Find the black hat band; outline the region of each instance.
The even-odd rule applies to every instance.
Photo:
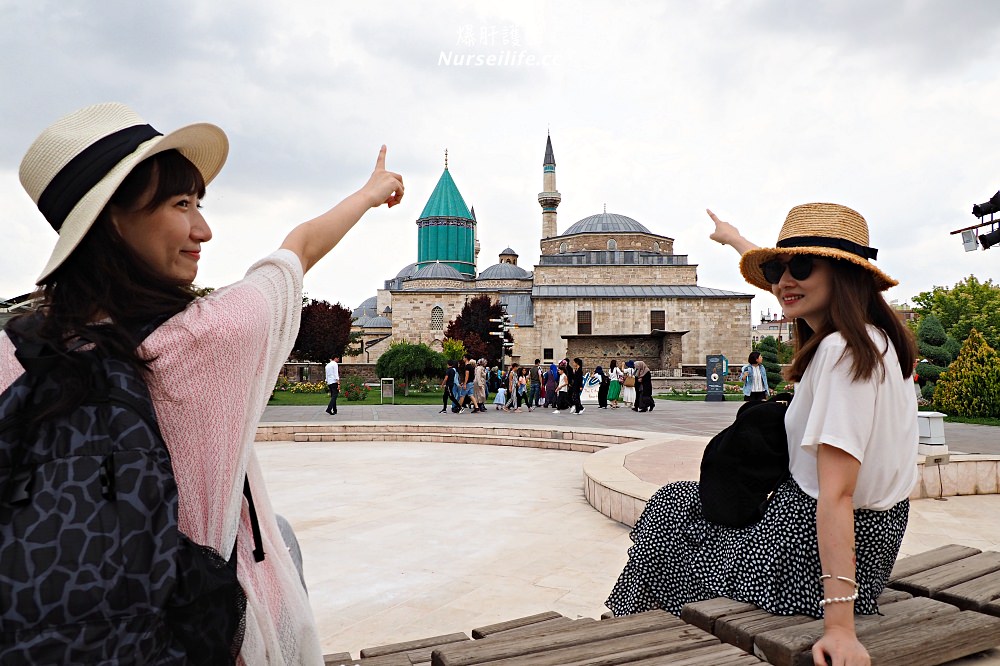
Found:
[[[820,236],[797,236],[779,241],[775,246],[779,248],[814,247],[825,247],[842,250],[866,259],[876,259],[878,250],[873,248],[862,245],[846,239]]]
[[[79,153],[64,166],[47,185],[38,200],[38,208],[53,228],[58,232],[71,211],[88,192],[95,186],[124,158],[131,154],[143,143],[162,134],[148,125],[137,125],[120,130],[98,140]]]

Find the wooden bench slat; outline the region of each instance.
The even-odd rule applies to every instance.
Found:
[[[788,616],[774,615],[764,610],[756,609],[755,610],[730,616],[717,620],[713,633],[722,641],[735,646],[749,653],[753,653],[754,637],[758,634],[773,630],[814,622],[815,618],[803,615],[792,615]]]
[[[897,560],[890,575],[890,582],[916,574],[927,570],[981,553],[981,550],[966,546],[955,544],[949,544],[926,552]]]
[[[1000,570],[1000,552],[987,551],[982,553],[896,580],[892,583],[892,587],[915,594],[927,596],[933,596],[940,591],[988,574]]]
[[[902,664],[909,666],[938,666],[952,660],[978,653],[1000,644],[1000,619],[972,611],[961,611],[958,613],[935,617],[927,620],[898,627],[889,632],[881,632],[863,641],[872,659],[872,666]],[[812,666],[811,653],[800,653],[797,665]]]
[[[861,642],[867,646],[870,638],[884,632],[894,632],[896,628],[942,616],[956,616],[960,610],[956,607],[924,597],[918,597],[886,605],[882,610],[884,616],[872,615],[855,615],[855,628]],[[824,629],[823,619],[759,634],[755,637],[753,652],[759,657],[776,666],[792,666],[800,653],[808,652],[813,644],[822,636]]]
[[[465,666],[504,659],[576,645],[583,643],[681,626],[685,626],[681,620],[663,610],[650,612],[579,625],[573,624],[560,631],[540,636],[505,638],[503,634],[465,644],[453,644],[434,650],[432,654],[432,666]]]
[[[673,656],[698,647],[719,645],[718,639],[691,625],[682,624],[672,628],[587,642],[546,651],[485,662],[479,666],[617,666],[623,664],[630,664],[636,660],[669,655]]]
[[[494,641],[500,638],[507,639],[517,638],[522,639],[528,637],[541,636],[563,631],[571,625],[581,626],[587,624],[600,622],[592,618],[581,618],[574,620],[565,617],[561,617],[542,622],[512,629],[499,633],[494,633],[482,640],[489,640]]]
[[[754,604],[736,601],[722,597],[704,601],[691,603],[683,606],[680,617],[683,621],[698,627],[710,633],[714,633],[715,623],[721,618],[758,609]]]
[[[412,662],[405,654],[399,653],[359,659],[348,662],[351,666],[412,666]]]
[[[324,655],[324,666],[346,666],[354,663],[349,652],[341,652],[339,653],[332,653]]]
[[[913,595],[907,592],[901,590],[897,590],[886,587],[877,599],[877,603],[880,607],[891,603],[895,603],[904,600],[913,598]]]
[[[566,617],[561,614],[553,611],[548,611],[542,613],[476,628],[472,629],[472,635],[473,639],[480,639],[490,635],[507,631],[518,628],[551,620]]]
[[[391,654],[404,653],[427,648],[431,648],[446,644],[467,641],[471,639],[464,633],[458,632],[450,634],[442,635],[409,641],[362,649],[360,653],[361,658],[377,657]]]
[[[943,590],[936,594],[935,598],[954,605],[964,610],[973,610],[982,612],[985,606],[1000,598],[1000,570]]]

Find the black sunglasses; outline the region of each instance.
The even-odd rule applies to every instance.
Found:
[[[788,262],[784,262],[777,260],[770,260],[760,264],[765,280],[770,284],[775,284],[779,283],[787,267],[793,279],[798,280],[805,280],[810,276],[814,266],[814,257],[810,255],[794,255]]]

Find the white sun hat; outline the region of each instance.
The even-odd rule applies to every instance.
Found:
[[[207,185],[219,172],[227,159],[229,144],[225,133],[217,126],[205,123],[192,124],[165,135],[155,130],[125,104],[105,103],[87,107],[61,118],[42,132],[28,150],[20,165],[19,175],[22,185],[59,236],[50,258],[35,284],[40,284],[64,262],[84,237],[121,183],[140,162],[154,154],[175,148],[196,166]]]

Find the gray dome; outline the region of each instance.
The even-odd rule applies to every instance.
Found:
[[[481,279],[515,279],[526,278],[530,276],[529,272],[517,266],[510,263],[499,263],[483,270],[478,277]]]
[[[372,296],[364,301],[356,308],[352,312],[352,318],[359,319],[364,317],[377,316],[377,296]]]
[[[399,271],[396,276],[398,278],[407,278],[411,276],[416,273],[417,269],[417,264],[414,262],[406,266]]]
[[[584,218],[574,224],[560,235],[564,236],[585,233],[651,233],[647,228],[635,220],[626,216],[606,212]]]
[[[462,280],[466,279],[464,275],[453,267],[443,263],[435,262],[425,266],[412,275],[411,279],[447,279]]]
[[[518,256],[518,255],[514,250],[509,247],[508,247],[502,251],[499,256],[509,255]]]
[[[392,325],[390,320],[381,316],[367,316],[361,318],[354,322],[356,326],[367,328],[391,328]]]

